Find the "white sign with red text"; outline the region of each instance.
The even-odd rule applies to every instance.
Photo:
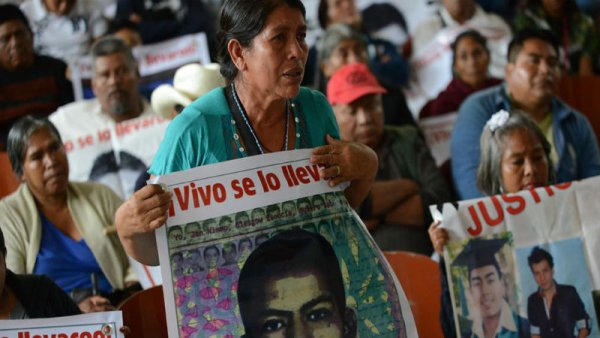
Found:
[[[125,336],[118,330],[123,326],[122,311],[110,311],[62,317],[39,319],[11,320],[2,320],[0,326],[0,338],[122,338]]]

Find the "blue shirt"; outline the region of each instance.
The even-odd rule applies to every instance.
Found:
[[[105,293],[112,291],[112,287],[104,275],[90,249],[84,240],[76,241],[66,235],[44,216],[40,214],[42,226],[42,232],[40,246],[33,271],[37,275],[46,275],[67,293],[76,288],[91,288],[91,274],[94,273],[98,276],[98,286],[100,290]]]
[[[192,168],[208,164],[216,163],[246,156],[239,148],[233,137],[235,125],[232,124],[232,116],[225,95],[225,90],[221,87],[211,91],[189,105],[168,125],[165,135],[149,170],[151,174],[160,175]],[[325,137],[327,134],[339,139],[338,127],[331,107],[323,95],[316,91],[301,87],[298,96],[291,100],[294,105],[292,109],[297,122],[296,139],[295,149],[315,147],[326,144]]]
[[[507,93],[505,83],[471,95],[461,106],[451,137],[451,154],[452,174],[455,187],[460,199],[469,199],[482,197],[483,193],[477,188],[476,179],[480,156],[480,137],[484,126],[493,114],[502,109],[511,111],[511,105]],[[558,183],[582,179],[600,174],[600,154],[596,138],[592,128],[586,117],[555,97],[551,104],[552,121],[554,144],[558,154],[559,161],[556,167],[556,178]]]

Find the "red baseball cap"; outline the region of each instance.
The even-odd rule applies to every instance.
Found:
[[[330,104],[349,104],[366,95],[373,94],[382,94],[388,92],[378,82],[375,77],[371,72],[366,64],[360,63],[352,63],[344,66],[337,70],[330,79],[327,85],[327,97]]]

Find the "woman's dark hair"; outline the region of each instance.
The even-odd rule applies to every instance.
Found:
[[[452,67],[454,67],[456,59],[457,49],[458,46],[461,41],[466,38],[470,38],[478,44],[484,48],[485,51],[489,56],[490,52],[487,46],[487,40],[482,34],[475,30],[471,29],[463,32],[459,34],[451,44],[452,56]]]
[[[1,25],[8,21],[17,20],[22,22],[31,34],[32,30],[26,17],[19,7],[13,4],[4,4],[0,6],[0,25]]]
[[[262,30],[270,14],[277,8],[282,5],[286,5],[292,8],[300,10],[305,19],[306,14],[304,6],[300,0],[225,0],[221,8],[220,25],[219,31],[217,34],[217,60],[220,65],[220,72],[227,82],[231,83],[237,75],[238,71],[230,57],[227,46],[230,40],[236,39],[245,48],[250,46],[253,40]]]
[[[20,178],[23,174],[23,163],[31,135],[37,131],[45,128],[49,130],[54,137],[62,144],[62,141],[59,133],[55,126],[46,117],[36,117],[29,115],[27,115],[18,120],[10,129],[7,140],[7,150],[9,159],[14,173]]]

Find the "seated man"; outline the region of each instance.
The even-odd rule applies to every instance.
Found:
[[[327,97],[332,106],[338,122],[342,140],[347,141],[360,142],[370,147],[379,155],[379,170],[369,196],[359,209],[361,217],[365,221],[375,240],[382,250],[408,250],[430,255],[432,248],[427,233],[427,225],[431,222],[427,208],[430,204],[435,204],[450,200],[450,196],[444,180],[437,167],[428,149],[413,126],[396,127],[388,126],[384,127],[381,94],[385,93],[385,89],[381,87],[366,65],[358,63],[344,66],[333,75],[328,84]]]
[[[0,5],[0,150],[4,149],[8,132],[15,121],[21,117],[30,114],[49,115],[60,106],[73,101],[73,87],[65,75],[67,66],[64,62],[54,58],[37,54],[33,51],[33,34],[26,18],[16,5],[9,4]]]
[[[29,275],[16,275],[6,268],[5,258],[7,253],[3,234],[0,227],[0,319],[16,319],[43,318],[74,315],[81,313],[77,305],[64,291],[45,276]]]
[[[107,37],[96,42],[92,48],[92,66],[93,70],[92,87],[96,98],[75,102],[59,108],[50,118],[61,134],[70,161],[73,165],[70,169],[70,179],[77,181],[93,180],[107,184],[122,198],[126,198],[133,193],[136,178],[146,170],[160,143],[168,122],[156,114],[138,91],[139,75],[136,62],[129,48],[117,37]]]
[[[469,199],[483,196],[476,184],[476,174],[480,156],[479,141],[484,125],[494,113],[500,110],[512,111],[514,108],[522,110],[538,123],[552,147],[551,158],[555,166],[557,183],[586,178],[600,174],[600,154],[594,132],[586,117],[567,105],[557,97],[556,93],[561,74],[558,58],[558,44],[550,31],[538,30],[523,30],[518,33],[509,45],[508,63],[505,69],[505,83],[474,94],[465,100],[461,106],[451,137],[452,174],[455,187],[460,199]]]

